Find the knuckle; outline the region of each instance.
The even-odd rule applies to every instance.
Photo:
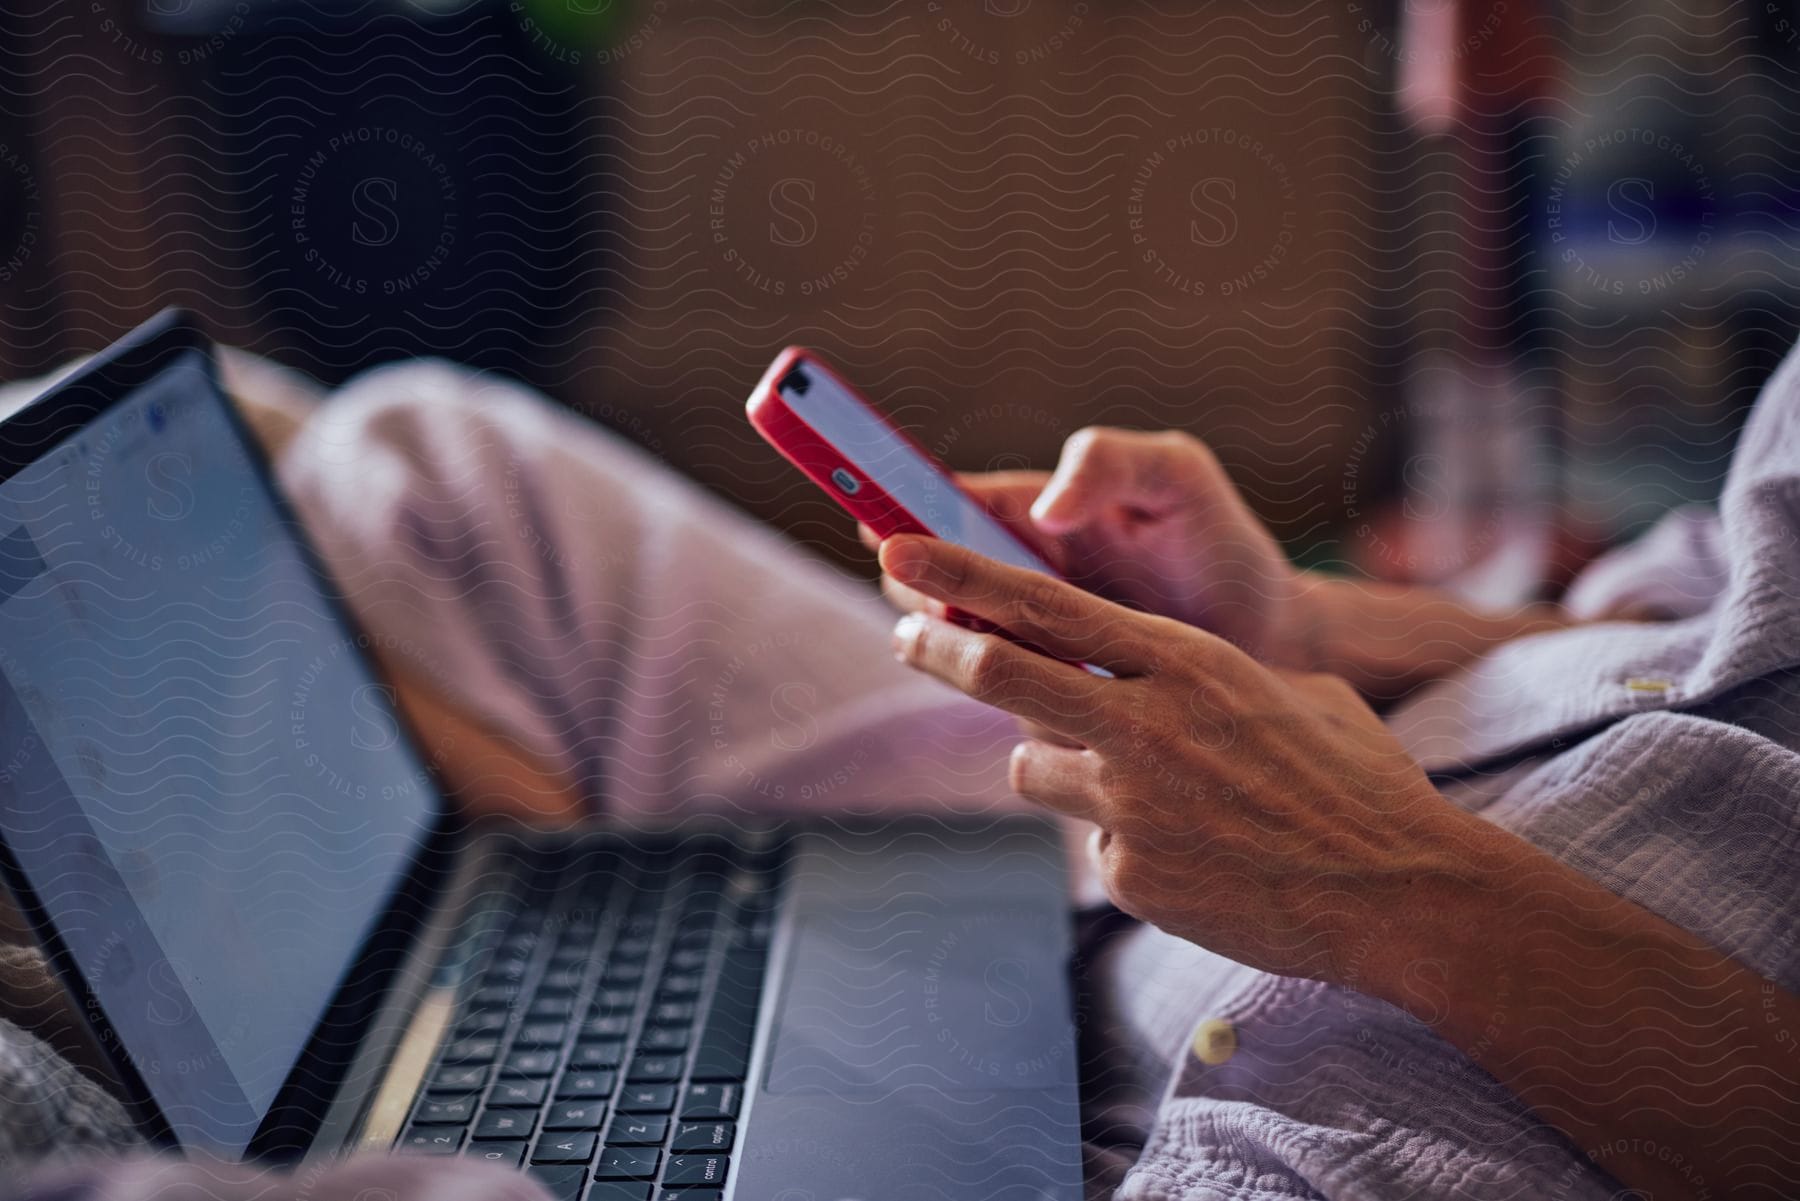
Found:
[[[961,674],[970,691],[979,696],[990,696],[997,692],[1006,681],[1007,671],[1002,642],[992,636],[983,636],[971,641],[963,655]]]
[[[1186,676],[1196,681],[1205,681],[1222,690],[1237,679],[1233,670],[1242,654],[1230,642],[1207,631],[1182,630],[1170,632],[1172,637],[1179,637],[1183,645],[1182,660]]]
[[[959,553],[953,548],[950,553],[938,555],[933,561],[933,566],[940,584],[950,590],[959,592],[968,582],[968,561],[966,556]]]
[[[1361,704],[1361,695],[1353,685],[1344,677],[1336,674],[1323,674],[1319,676],[1321,689],[1343,704]]]
[[[1101,759],[1096,775],[1096,786],[1112,810],[1121,817],[1128,816],[1131,810],[1132,778],[1131,769],[1110,756]]]
[[[1010,599],[1008,609],[1014,620],[1038,630],[1069,629],[1079,621],[1082,610],[1081,597],[1067,586],[1048,579],[1031,577],[1020,582]]]
[[[1212,452],[1205,442],[1189,431],[1177,428],[1169,428],[1149,436],[1159,448],[1186,456],[1212,458]]]
[[[1139,916],[1143,898],[1141,894],[1143,877],[1136,854],[1129,849],[1124,839],[1114,836],[1101,857],[1100,870],[1101,882],[1107,894],[1120,909],[1133,916]]]
[[[1009,620],[1008,624],[1032,630],[1040,630],[1056,624],[1059,615],[1056,604],[1046,595],[1044,590],[1033,588],[1021,588],[1010,600],[1007,605]]]
[[[1198,436],[1185,429],[1169,429],[1161,435],[1164,445],[1172,452],[1193,462],[1208,466],[1217,466],[1218,462],[1217,456],[1211,446]]]
[[[1133,803],[1127,803],[1115,808],[1114,823],[1122,853],[1136,863],[1142,864],[1142,848],[1159,844],[1166,836],[1166,817],[1154,800],[1140,797]]]
[[[1184,430],[1171,429],[1150,436],[1153,461],[1149,469],[1156,486],[1181,495],[1213,486],[1223,474],[1223,469],[1212,450],[1196,436]]]
[[[1134,722],[1132,730],[1134,745],[1143,753],[1158,761],[1165,760],[1181,741],[1181,733],[1176,722],[1169,713],[1166,706],[1155,706],[1143,714]]]

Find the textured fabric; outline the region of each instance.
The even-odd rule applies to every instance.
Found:
[[[416,1157],[374,1157],[281,1170],[200,1159],[186,1161],[141,1156],[114,1163],[66,1162],[44,1166],[23,1189],[5,1194],[13,1201],[550,1201],[548,1193],[534,1180],[517,1172],[478,1161]]]
[[[1006,718],[898,665],[889,647],[892,616],[864,584],[832,570],[601,430],[572,420],[506,382],[426,362],[377,371],[354,382],[304,429],[280,464],[280,476],[368,634],[419,678],[541,756],[614,814],[649,820],[694,813],[825,812],[900,804],[1015,809],[1004,788],[1004,747],[1012,729]]]
[[[89,1150],[126,1148],[141,1143],[123,1106],[106,1090],[32,1034],[7,1021],[0,1021],[0,1168],[12,1168],[55,1154],[72,1154]]]
[[[1590,612],[1628,601],[1686,616],[1664,625],[1592,625],[1507,644],[1460,674],[1424,691],[1389,722],[1404,743],[1438,775],[1446,794],[1674,924],[1685,927],[1787,991],[1800,985],[1800,547],[1800,358],[1790,354],[1745,429],[1716,518],[1680,512],[1635,547],[1602,561],[1573,595]],[[1220,960],[1211,982],[1212,997],[1192,1016],[1232,1021],[1239,1049],[1222,1065],[1186,1056],[1143,1155],[1119,1194],[1134,1201],[1290,1198],[1537,1198],[1608,1201],[1622,1194],[1601,1157],[1592,1163],[1460,1053],[1410,1016],[1346,989],[1272,978]]]

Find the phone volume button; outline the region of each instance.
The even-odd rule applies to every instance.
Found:
[[[863,483],[846,468],[840,467],[832,471],[830,477],[831,481],[842,493],[853,496],[860,492]]]

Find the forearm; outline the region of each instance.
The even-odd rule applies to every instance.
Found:
[[[1800,1191],[1800,1001],[1693,936],[1601,887],[1507,833],[1495,828],[1482,862],[1452,880],[1435,882],[1405,910],[1404,927],[1382,953],[1375,992],[1432,1025],[1619,1180],[1666,1197],[1793,1197]]]
[[[1573,619],[1557,605],[1533,604],[1502,612],[1485,612],[1434,589],[1305,574],[1280,641],[1288,650],[1289,666],[1342,676],[1368,697],[1391,700],[1422,682],[1451,673],[1507,640],[1569,626]]]

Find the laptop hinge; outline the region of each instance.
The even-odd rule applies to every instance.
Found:
[[[369,1147],[388,1148],[395,1139],[452,1016],[461,973],[467,967],[451,949],[483,904],[483,894],[492,899],[496,855],[508,839],[503,835],[485,835],[457,851],[450,884],[421,931],[393,988],[368,1026],[342,1084],[312,1141],[308,1155],[329,1155]]]

